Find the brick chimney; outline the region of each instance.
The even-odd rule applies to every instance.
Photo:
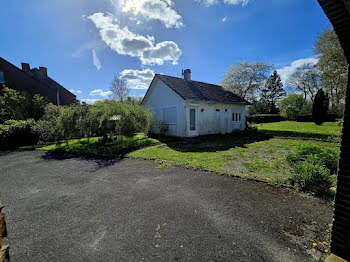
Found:
[[[47,68],[45,67],[39,67],[39,70],[42,75],[46,77],[47,77]]]
[[[22,71],[26,72],[29,71],[30,71],[30,64],[28,63],[23,63],[22,61],[21,65],[22,67]]]
[[[191,81],[191,70],[189,69],[185,69],[187,70],[184,70],[182,74],[183,74],[184,80],[189,81]]]

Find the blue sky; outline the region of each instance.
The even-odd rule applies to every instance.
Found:
[[[284,80],[299,66],[305,63],[315,63],[312,47],[318,33],[331,25],[316,0],[99,0],[1,0],[0,5],[0,20],[2,36],[0,43],[0,56],[19,67],[21,62],[28,62],[33,67],[46,66],[51,77],[68,89],[72,90],[80,100],[94,101],[108,97],[109,84],[114,74],[127,79],[132,95],[143,95],[154,73],[161,73],[181,77],[181,69],[190,68],[192,72],[192,79],[217,84],[223,79],[226,69],[231,65],[244,60],[250,61],[261,60],[273,64],[280,72]]]

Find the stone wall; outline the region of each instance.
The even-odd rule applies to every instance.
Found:
[[[0,262],[8,262],[9,260],[9,249],[8,245],[5,244],[6,237],[7,235],[5,219],[5,216],[2,210],[3,208],[3,207],[0,201]]]

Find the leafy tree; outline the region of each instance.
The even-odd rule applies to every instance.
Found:
[[[35,94],[32,99],[31,101],[30,110],[30,114],[31,114],[30,118],[34,118],[36,120],[40,119],[44,114],[45,112],[45,108],[48,103],[41,95],[37,94]]]
[[[282,82],[280,77],[276,70],[272,73],[272,74],[267,80],[263,88],[261,88],[261,97],[263,101],[266,101],[269,106],[269,113],[271,114],[278,113],[277,102],[280,99],[285,96],[286,96],[286,92],[284,91]]]
[[[261,99],[257,101],[255,101],[252,103],[253,104],[249,106],[247,112],[248,110],[247,114],[250,115],[267,114],[269,112],[270,108],[270,106],[266,100]]]
[[[326,118],[329,107],[329,99],[328,94],[326,94],[321,88],[317,93],[316,95],[313,103],[312,114],[313,121],[318,125],[322,125]]]
[[[22,106],[25,100],[25,98],[21,93],[16,90],[11,89],[5,86],[1,89],[0,94],[0,121],[3,122],[13,119],[14,120],[24,120],[25,118],[24,113],[22,109]]]
[[[289,78],[287,82],[287,85],[303,93],[305,99],[310,99],[312,102],[317,92],[320,87],[320,81],[319,72],[316,66],[312,65],[307,65],[307,64],[302,67],[298,68]]]
[[[142,97],[134,97],[128,96],[126,100],[123,102],[131,105],[141,105],[141,103],[143,99]]]
[[[33,96],[25,92],[20,92],[16,90],[3,86],[0,92],[0,123],[9,120],[24,120],[33,118],[37,121],[44,113],[44,109],[47,102],[43,97],[37,94]]]
[[[112,95],[111,96],[118,101],[122,102],[126,100],[129,95],[129,88],[128,88],[126,80],[116,76],[114,76],[114,77],[110,84],[110,90],[112,93]]]
[[[283,116],[290,120],[296,120],[296,118],[299,114],[304,113],[303,110],[308,106],[308,102],[304,97],[303,95],[294,94],[290,94],[279,102],[279,106],[282,117]]]
[[[321,85],[329,95],[332,108],[333,109],[337,108],[342,102],[345,98],[345,93],[347,84],[348,70],[348,66],[343,50],[341,46],[338,38],[334,30],[327,29],[319,35],[314,45],[315,52],[319,58],[318,64],[317,65],[320,71]]]
[[[255,62],[251,63],[247,62],[238,62],[237,64],[232,66],[226,71],[224,79],[221,84],[226,89],[238,95],[251,102],[253,102],[256,98],[259,90],[265,81],[268,73],[272,67],[272,65],[269,65],[263,62]]]
[[[39,141],[44,142],[53,142],[57,141],[61,139],[60,134],[60,132],[58,124],[58,119],[60,115],[61,111],[61,107],[50,103],[46,105],[44,110],[44,114],[40,120],[36,121],[35,127],[34,127],[39,136]]]

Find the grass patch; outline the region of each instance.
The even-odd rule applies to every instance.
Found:
[[[168,169],[171,165],[170,163],[164,162],[160,164],[159,164],[157,168],[157,169],[162,170]]]
[[[340,142],[341,128],[336,122],[327,122],[319,126],[312,122],[304,122],[286,121],[281,122],[267,123],[254,125],[259,129],[259,131],[267,135],[275,136],[280,137],[293,138],[305,140],[315,140],[331,142]]]
[[[78,154],[89,155],[110,155],[121,154],[130,149],[150,145],[159,142],[157,139],[147,137],[143,134],[139,133],[139,134],[127,136],[119,136],[113,141],[102,144],[97,136],[89,139],[86,138],[82,139],[77,139],[69,140],[67,145],[66,141],[57,144],[45,145],[38,145],[34,146],[22,147],[25,149],[30,149],[35,148],[35,149],[66,153]]]
[[[240,133],[225,135],[210,136],[202,138],[178,140],[179,141],[165,141],[164,144],[152,146],[131,152],[129,156],[142,158],[168,161],[172,164],[177,165],[187,166],[199,169],[204,169],[245,177],[255,178],[273,183],[285,184],[289,183],[290,179],[293,174],[293,170],[286,158],[295,148],[301,145],[308,145],[311,140],[314,145],[318,145],[324,148],[339,151],[339,144],[336,139],[340,136],[341,128],[335,123],[325,123],[325,125],[317,126],[312,123],[301,123],[286,121],[284,122],[257,125],[258,129],[258,133]]]

